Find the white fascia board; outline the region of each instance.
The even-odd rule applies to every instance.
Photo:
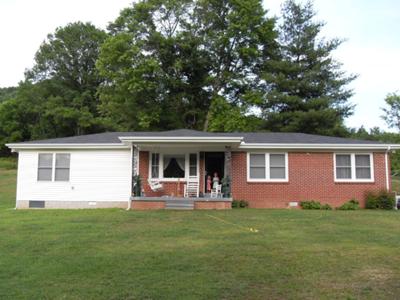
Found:
[[[97,143],[87,144],[81,143],[53,144],[55,143],[49,144],[26,144],[14,143],[10,143],[5,145],[14,151],[22,150],[41,149],[129,149],[130,147],[124,144],[120,143]]]
[[[357,150],[393,150],[400,149],[400,144],[303,144],[283,143],[279,144],[275,143],[274,144],[260,143],[241,143],[238,149],[296,149],[300,150],[302,149],[311,150],[315,149],[316,150],[342,150],[340,149],[346,150],[350,149]]]
[[[238,143],[236,144],[242,143],[243,137],[122,137],[124,136],[118,138],[123,142],[142,143],[142,142],[149,143]]]

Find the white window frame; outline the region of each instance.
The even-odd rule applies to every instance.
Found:
[[[63,183],[70,182],[71,180],[71,166],[72,154],[69,152],[38,152],[37,155],[37,163],[36,167],[37,173],[38,175],[39,165],[39,158],[40,154],[51,154],[52,156],[52,171],[51,180],[39,180],[38,176],[36,176],[36,181],[39,183],[47,183],[52,182]],[[70,158],[69,171],[69,180],[55,180],[56,159],[56,158],[56,154],[69,154]]]
[[[153,179],[157,179],[164,182],[168,182],[187,181],[191,178],[200,179],[200,172],[199,167],[200,153],[197,151],[182,151],[176,150],[178,151],[170,151],[166,152],[160,151],[149,152],[149,167],[148,178]],[[164,178],[163,173],[164,175],[164,155],[185,155],[185,177],[179,178]],[[159,153],[159,177],[151,178],[152,156],[153,153]],[[189,154],[196,154],[197,158],[197,172],[196,176],[189,176],[190,168]]]
[[[288,153],[286,152],[247,152],[247,181],[250,182],[289,182],[289,170],[288,157]],[[266,178],[262,179],[261,178],[257,179],[253,178],[250,178],[250,155],[253,154],[264,154],[265,156],[265,168],[266,168],[265,172]],[[283,179],[276,179],[270,178],[270,155],[274,155],[275,154],[280,155],[284,155],[285,157],[285,178]]]
[[[374,182],[374,166],[373,153],[347,153],[337,152],[333,154],[334,177],[334,181],[339,183],[343,182],[368,183]],[[369,179],[357,179],[356,176],[356,170],[355,159],[356,155],[369,155],[370,159],[370,164],[371,178]],[[336,161],[336,155],[350,155],[351,169],[351,178],[347,178],[343,179],[337,178]]]

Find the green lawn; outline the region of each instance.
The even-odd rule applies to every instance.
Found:
[[[0,299],[234,299],[400,299],[400,214],[395,212],[361,211],[354,212],[332,211],[256,210],[242,209],[227,211],[205,211],[179,212],[169,211],[139,212],[116,209],[102,210],[13,210],[15,193],[15,171],[2,169],[0,173]]]

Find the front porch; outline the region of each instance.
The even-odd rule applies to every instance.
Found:
[[[224,140],[211,143],[204,143],[204,141],[193,141],[177,144],[171,141],[159,143],[132,143],[132,195],[130,205],[130,209],[230,209],[232,201],[231,190],[231,150],[237,144]]]
[[[131,199],[131,209],[138,210],[154,210],[163,209],[182,210],[205,209],[231,209],[232,198],[226,198],[218,197],[220,198],[202,197],[191,198],[187,197],[174,197],[170,196],[154,197],[137,197],[133,196]]]

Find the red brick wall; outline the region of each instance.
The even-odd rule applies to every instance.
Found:
[[[165,209],[165,202],[163,201],[132,201],[131,209],[138,210],[152,210]]]
[[[283,208],[288,207],[289,201],[316,200],[322,203],[328,203],[334,207],[338,206],[354,197],[364,206],[365,196],[365,192],[371,190],[380,190],[386,188],[385,159],[385,153],[374,153],[374,172],[375,182],[371,183],[334,183],[334,174],[333,153],[300,153],[292,152],[288,154],[289,176],[289,182],[283,183],[264,183],[247,182],[247,168],[246,164],[247,156],[245,152],[232,152],[232,190],[233,198],[239,200],[247,200],[250,207],[259,208]]]

